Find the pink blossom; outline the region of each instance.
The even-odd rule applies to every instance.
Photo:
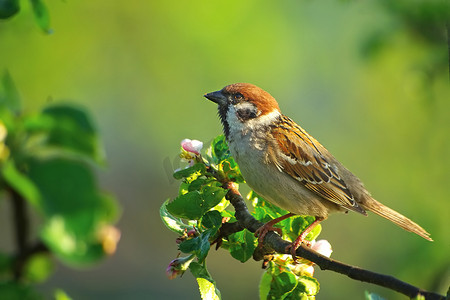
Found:
[[[189,255],[191,256],[177,258],[171,261],[166,269],[166,275],[167,275],[169,279],[173,279],[180,275],[180,276],[184,274],[184,272],[188,269],[190,264],[193,260],[196,257],[193,255]]]
[[[329,257],[331,256],[332,250],[331,244],[326,240],[321,240],[314,242],[311,248],[313,250],[324,256]]]
[[[196,140],[185,139],[181,141],[181,145],[184,150],[188,152],[192,153],[196,155],[200,155],[200,152],[203,147],[203,142]]]

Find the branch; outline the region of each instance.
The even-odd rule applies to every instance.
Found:
[[[426,291],[411,285],[394,277],[373,272],[343,263],[321,255],[306,246],[303,245],[297,249],[296,254],[300,257],[304,258],[316,264],[323,270],[329,270],[346,275],[353,279],[378,285],[401,293],[411,298],[421,295],[428,299],[433,300],[435,299],[444,300],[445,296],[440,295],[436,293]],[[242,196],[239,192],[236,185],[231,182],[225,182],[223,186],[229,190],[226,197],[235,208],[235,216],[241,226],[253,232],[263,225],[250,214]],[[282,239],[279,235],[273,232],[269,232],[264,239],[264,247],[281,254],[290,254],[285,248],[291,243]]]
[[[27,248],[28,237],[29,231],[29,221],[27,217],[26,204],[24,199],[12,188],[9,189],[11,196],[13,212],[13,220],[15,231],[15,237],[16,241],[17,251],[16,257],[17,257],[16,263],[14,269],[14,276],[15,280],[20,279],[23,269],[24,264],[24,260],[18,259],[24,256]]]
[[[28,242],[29,236],[29,221],[27,213],[27,208],[26,201],[12,188],[8,188],[11,195],[13,214],[13,221],[15,229],[17,252],[15,256],[14,270],[13,271],[15,281],[20,280],[23,274],[23,270],[26,263],[29,258],[35,254],[43,252],[48,252],[47,248],[42,242],[38,242],[34,245],[30,246]]]

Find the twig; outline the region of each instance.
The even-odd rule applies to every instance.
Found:
[[[29,232],[29,221],[27,217],[26,205],[25,201],[13,188],[9,189],[11,196],[13,212],[13,221],[15,229],[15,235],[17,251],[16,257],[23,257],[27,249],[28,236]],[[14,269],[14,276],[15,280],[19,280],[22,274],[24,262],[19,258],[16,262]]]
[[[15,229],[15,235],[17,250],[17,252],[15,256],[15,260],[13,272],[14,278],[17,281],[21,279],[23,274],[23,270],[26,263],[29,258],[35,254],[43,252],[48,252],[47,247],[43,243],[39,241],[34,245],[30,246],[28,241],[29,237],[29,221],[27,211],[27,207],[25,199],[13,189],[9,188],[11,196],[13,212],[13,221]]]
[[[394,277],[373,272],[343,263],[321,255],[307,247],[303,245],[297,249],[296,254],[300,257],[304,258],[318,265],[322,270],[329,270],[346,275],[353,279],[378,285],[401,293],[411,298],[421,295],[430,300],[445,300],[444,296],[415,287]],[[235,184],[231,182],[225,182],[223,186],[229,190],[226,197],[235,208],[235,216],[239,223],[253,233],[264,224],[257,220],[250,214],[246,205]],[[272,249],[274,251],[281,254],[289,254],[285,247],[291,243],[284,240],[274,232],[269,232],[264,239],[264,248]]]

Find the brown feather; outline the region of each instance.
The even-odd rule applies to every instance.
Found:
[[[324,154],[328,154],[328,151],[316,140],[308,134],[299,126],[286,116],[282,116],[280,124],[273,126],[270,133],[275,141],[278,141],[277,146],[279,150],[287,159],[280,159],[269,155],[269,160],[277,165],[280,171],[284,172],[300,182],[307,188],[325,199],[337,204],[347,209],[366,215],[365,211],[358,204],[346,184],[338,174],[334,165],[327,160]],[[270,149],[271,154],[277,153],[278,151]],[[296,128],[296,132],[288,129],[293,127]]]
[[[399,213],[392,209],[373,199],[372,200],[361,206],[366,209],[374,213],[391,221],[406,230],[415,233],[424,238],[430,241],[434,241],[428,236],[430,235],[427,231],[417,224],[408,218]]]

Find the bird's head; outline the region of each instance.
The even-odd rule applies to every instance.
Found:
[[[280,110],[277,102],[269,93],[258,87],[252,84],[246,83],[236,83],[227,86],[220,90],[203,95],[208,99],[218,104],[218,110],[224,129],[225,134],[228,138],[230,127],[236,125],[235,123],[241,123],[256,122],[265,123],[266,119],[273,119],[273,117],[280,115]]]

